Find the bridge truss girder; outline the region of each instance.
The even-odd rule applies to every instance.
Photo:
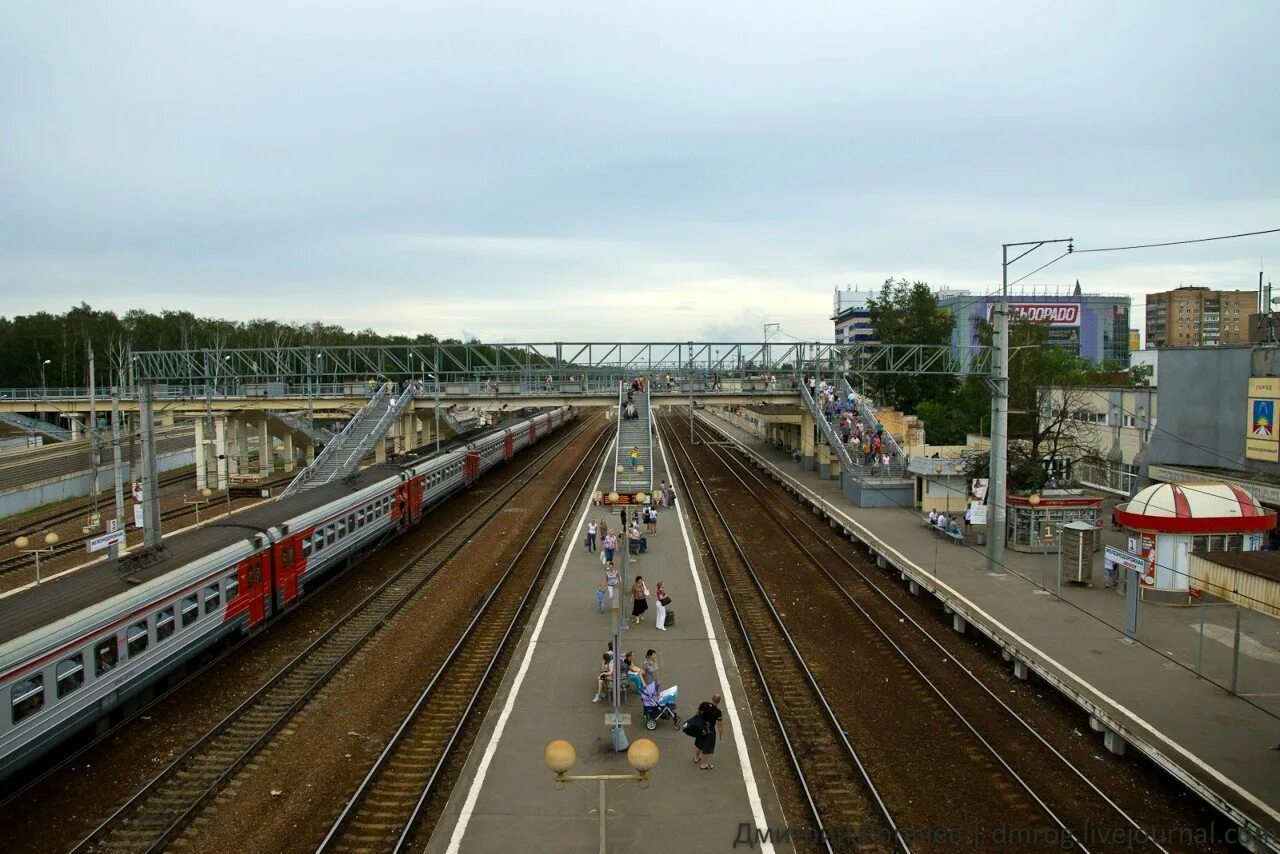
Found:
[[[790,373],[804,371],[846,371],[856,374],[949,374],[988,373],[991,359],[985,347],[954,348],[943,345],[839,345],[829,342],[735,343],[707,342],[555,342],[551,343],[442,343],[142,351],[131,354],[134,381],[186,384],[214,384],[234,378],[241,382],[364,382],[370,379],[422,379],[431,374],[444,379],[525,376],[550,373],[559,379],[572,374],[611,375],[682,373],[693,371],[730,375],[747,372]]]

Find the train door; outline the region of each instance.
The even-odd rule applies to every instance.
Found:
[[[263,569],[269,569],[270,550],[258,553],[237,565],[237,580],[239,588],[234,598],[227,601],[225,608],[225,620],[230,620],[247,612],[250,629],[256,628],[264,622],[270,607],[270,573]]]
[[[415,524],[421,517],[424,498],[425,486],[425,475],[417,475],[409,481],[409,495],[410,521]]]
[[[299,580],[305,572],[307,556],[302,543],[312,534],[310,529],[302,534],[285,538],[275,546],[275,577],[273,588],[275,599],[275,609],[278,613],[297,600],[299,592]]]
[[[535,443],[538,436],[536,420],[531,420],[529,424],[529,444],[531,445]]]
[[[408,482],[402,482],[397,485],[392,505],[391,513],[393,525],[403,527],[410,522],[410,490]]]
[[[464,459],[464,482],[469,485],[475,481],[479,475],[481,458],[479,454],[474,452],[468,452]]]
[[[503,447],[503,456],[504,460],[510,460],[514,454],[514,437],[508,430],[504,436]]]

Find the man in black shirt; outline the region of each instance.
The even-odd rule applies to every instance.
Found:
[[[718,693],[714,693],[710,701],[701,703],[698,709],[697,715],[703,721],[705,734],[694,739],[694,762],[703,770],[709,770],[715,767],[710,760],[714,753],[717,737],[723,735],[723,724],[721,708],[722,696]]]

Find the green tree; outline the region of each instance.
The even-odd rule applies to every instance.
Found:
[[[870,321],[881,343],[887,345],[950,345],[953,322],[951,313],[940,306],[937,294],[924,282],[890,278],[884,282],[879,296],[869,300]],[[941,403],[947,400],[955,389],[955,377],[944,375],[912,376],[902,374],[868,374],[867,384],[875,396],[906,414],[916,413],[918,405],[923,401],[929,400]]]

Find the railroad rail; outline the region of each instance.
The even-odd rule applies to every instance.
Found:
[[[600,436],[598,453],[585,454],[534,526],[434,676],[413,705],[320,844],[317,852],[388,850],[396,853],[404,849],[435,790],[454,748],[463,740],[464,729],[474,724],[471,713],[480,705],[481,696],[491,687],[491,675],[502,670],[501,662],[528,613],[526,606],[536,596],[548,566],[571,527],[581,499],[588,495],[610,447],[611,436]],[[559,510],[560,521],[553,531],[546,525]],[[569,489],[580,478],[576,491]]]
[[[871,627],[926,682],[941,701],[1045,810],[1065,839],[1081,850],[1167,851],[1128,811],[1105,793],[970,669],[959,664],[951,636],[947,645],[912,616],[846,554],[847,544],[826,526],[814,526],[811,514],[798,512],[793,500],[741,458],[722,446],[708,445],[707,453],[718,459],[740,487],[736,494],[749,495],[783,535],[796,547],[847,607],[849,615]],[[1016,762],[1022,769],[1060,767],[1072,782],[1052,809],[1013,766]],[[925,660],[952,662],[948,667],[964,676],[965,686],[975,690],[948,696],[917,662]],[[1091,838],[1090,828],[1098,828],[1101,816],[1115,815],[1125,832],[1111,842],[1109,833],[1102,841]],[[852,593],[831,569],[833,558],[858,585]],[[821,546],[821,557],[802,542],[799,531]],[[975,714],[973,697],[984,697],[989,705]],[[982,734],[973,719],[980,713],[987,723]],[[887,609],[886,619],[871,614],[872,607]],[[701,424],[699,429],[709,437],[714,435]],[[959,706],[969,705],[969,713]]]
[[[365,643],[455,554],[555,460],[558,453],[582,434],[595,419],[590,419],[556,442],[547,444],[541,453],[502,484],[482,503],[408,559],[402,566],[214,727],[72,849],[76,852],[103,851],[158,851],[164,848],[214,795],[293,718]]]
[[[752,562],[681,441],[675,438],[676,472],[683,483],[684,502],[707,547],[709,562],[720,582],[774,721],[780,732],[792,769],[814,822],[811,836],[828,851],[847,850],[840,838],[845,829],[856,829],[863,837],[859,850],[910,850],[865,764],[756,575]],[[705,515],[699,510],[690,487],[694,482],[713,513]],[[659,434],[673,439],[678,432],[660,421]]]

